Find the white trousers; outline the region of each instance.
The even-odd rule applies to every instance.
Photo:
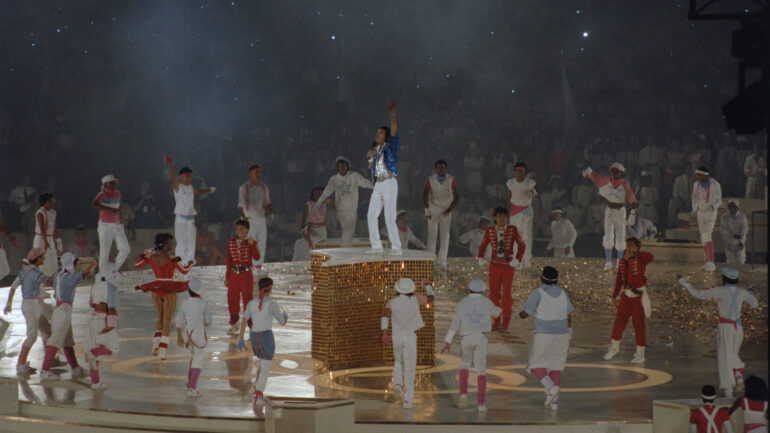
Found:
[[[487,348],[488,338],[481,332],[463,336],[461,340],[461,358],[460,369],[469,369],[473,365],[477,375],[485,375],[485,371],[487,363]]]
[[[355,233],[357,218],[357,210],[345,210],[337,209],[337,220],[342,230],[341,247],[352,247],[352,240]]]
[[[525,244],[526,249],[523,258],[523,263],[528,264],[531,262],[533,242],[533,215],[524,215],[524,211],[509,217],[509,223],[516,226]],[[514,244],[514,257],[516,257],[518,252],[518,246]]]
[[[414,388],[417,354],[417,335],[413,332],[400,334],[393,334],[394,367],[393,369],[394,385],[403,386],[404,392],[404,400],[410,402],[414,402]]]
[[[451,221],[451,211],[449,215],[443,215],[444,208],[440,208],[432,206],[429,207],[431,218],[427,220],[428,230],[427,247],[430,252],[435,253],[436,249],[437,237],[440,237],[440,246],[438,254],[438,263],[442,266],[446,268],[449,245]]]
[[[55,243],[53,236],[47,236],[49,248],[45,250],[45,262],[40,268],[41,272],[48,277],[50,277],[54,275],[57,269],[57,255]],[[42,236],[35,235],[33,239],[33,248],[45,249],[45,245]]]
[[[260,259],[252,262],[254,266],[261,266],[264,262],[267,252],[266,248],[267,236],[267,230],[266,217],[263,215],[255,211],[246,211],[245,215],[248,219],[250,226],[248,236],[254,238],[257,242],[260,255]]]
[[[205,354],[205,348],[207,344],[207,338],[204,329],[195,329],[193,330],[185,329],[185,336],[190,336],[187,340],[188,348],[191,354],[191,359],[190,368],[202,368]]]
[[[181,263],[185,265],[190,262],[194,261],[195,257],[196,235],[196,229],[193,218],[185,218],[179,215],[176,215],[174,224],[176,243],[175,254],[181,258]]]
[[[53,311],[51,322],[52,333],[46,343],[46,345],[59,348],[68,347],[72,347],[74,344],[73,333],[71,324],[72,312],[72,305],[64,303],[58,306]]]
[[[23,342],[23,345],[27,347],[32,347],[37,337],[39,329],[39,320],[41,313],[41,301],[36,298],[32,299],[23,299],[22,302],[21,309],[26,325],[26,338]]]
[[[739,245],[726,243],[725,248],[726,262],[729,264],[744,264],[746,259],[746,253],[745,244],[743,248],[739,248]]]
[[[10,268],[7,260],[7,256],[4,248],[0,247],[0,280],[1,280],[7,276],[10,272]]]
[[[258,369],[257,378],[254,385],[254,390],[264,392],[266,385],[267,380],[269,376],[270,368],[272,360],[258,359],[259,364]]]
[[[402,247],[396,224],[398,186],[396,178],[392,178],[381,182],[375,182],[368,209],[367,218],[371,248],[376,249],[382,249],[382,246],[379,231],[378,220],[380,213],[384,211],[384,217],[387,229],[388,236],[393,250],[401,250]]]
[[[717,346],[718,370],[721,389],[732,389],[735,385],[735,381],[733,369],[743,368],[744,364],[739,357],[739,353],[743,338],[743,329],[740,325],[736,328],[733,324],[725,323],[718,323]]]
[[[102,330],[107,327],[106,322],[106,314],[92,313],[91,317],[88,324],[88,330],[84,344],[84,350],[89,351],[99,346],[103,346],[112,352],[113,357],[117,355],[119,351],[119,337],[116,328],[106,333],[102,333]]]
[[[116,270],[120,270],[125,261],[129,255],[130,251],[130,247],[126,237],[123,224],[115,223],[106,223],[99,220],[97,230],[99,241],[99,264],[109,263],[110,253],[113,241],[115,241],[118,251],[115,261]]]
[[[625,206],[615,210],[608,207],[605,209],[604,224],[604,235],[602,243],[604,249],[610,249],[614,247],[617,251],[621,251],[625,250],[626,227],[626,215]]]
[[[704,211],[699,210],[697,213],[697,218],[698,226],[700,234],[701,243],[704,244],[712,241],[712,233],[714,228],[717,215],[717,212],[708,210]]]

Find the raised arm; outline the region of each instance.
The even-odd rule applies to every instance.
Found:
[[[698,299],[704,300],[714,298],[718,296],[714,291],[714,289],[697,290],[691,285],[684,278],[680,276],[678,280],[679,284],[683,286],[692,296]]]
[[[174,192],[178,192],[179,188],[178,183],[175,172],[173,163],[173,159],[170,155],[166,154],[165,156],[165,160],[168,165],[169,169],[169,173],[172,184],[172,185]]]
[[[391,100],[387,108],[390,113],[390,134],[393,136],[397,135],[397,127],[396,116],[397,104],[395,100]]]

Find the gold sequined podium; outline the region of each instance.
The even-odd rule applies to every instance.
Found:
[[[400,278],[410,278],[415,281],[417,294],[426,294],[420,282],[424,279],[432,280],[435,255],[428,252],[415,250],[404,250],[401,255],[389,255],[388,251],[375,255],[367,255],[364,248],[332,248],[312,251],[311,267],[312,273],[312,338],[311,349],[313,358],[326,363],[327,368],[333,370],[349,368],[389,365],[393,362],[392,344],[384,345],[381,340],[380,320],[386,301],[396,296],[394,285]],[[417,332],[417,365],[435,365],[434,305],[420,306],[420,310],[425,326]]]

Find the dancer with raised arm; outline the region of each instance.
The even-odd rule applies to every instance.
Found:
[[[395,101],[391,101],[387,108],[390,113],[390,127],[380,126],[377,130],[373,147],[367,154],[368,162],[371,176],[374,186],[368,209],[367,217],[371,249],[367,253],[376,254],[383,252],[378,225],[378,218],[383,211],[389,239],[391,240],[391,254],[400,255],[402,247],[396,224],[398,185],[396,178],[398,171],[398,154],[400,147],[400,141],[397,132],[396,113],[397,105]]]

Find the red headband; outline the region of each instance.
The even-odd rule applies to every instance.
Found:
[[[254,168],[250,170],[249,169],[249,173],[250,175],[255,173],[257,171],[261,169],[261,167],[256,167]]]
[[[272,288],[272,283],[271,285],[259,288],[259,311],[261,311],[262,307],[263,299],[264,295],[264,291]]]

